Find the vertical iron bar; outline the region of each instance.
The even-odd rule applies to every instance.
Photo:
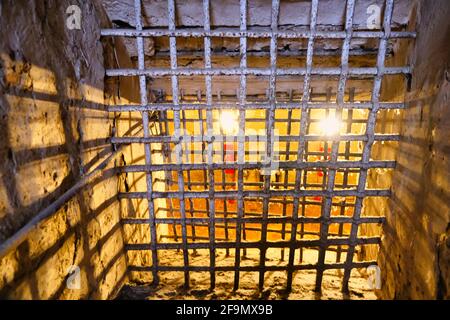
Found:
[[[189,152],[193,147],[189,141],[185,140],[184,143],[185,149],[184,153],[185,155],[185,159],[186,163],[190,163],[191,157],[191,152]],[[183,108],[182,113],[183,122],[182,120],[183,128],[183,135],[184,137],[188,137],[186,116],[186,112]],[[187,187],[189,191],[192,191],[191,182],[191,170],[186,170],[187,178]],[[189,206],[189,216],[193,218],[195,216],[194,214],[193,201],[190,197],[188,200]],[[191,233],[193,242],[195,242],[196,238],[196,233],[195,224],[193,221],[190,225],[191,229]],[[196,249],[193,250],[194,256],[197,252]]]
[[[362,159],[362,163],[368,163],[370,160],[371,149],[374,141],[376,118],[380,104],[379,100],[380,96],[381,85],[384,73],[386,52],[389,36],[390,38],[391,26],[391,21],[393,9],[393,0],[386,0],[383,25],[383,35],[379,42],[379,46],[377,58],[377,74],[374,79],[371,101],[373,106],[370,110],[366,128],[367,140],[363,150]],[[363,197],[357,197],[356,200],[349,241],[349,247],[346,258],[342,289],[345,293],[349,291],[348,282],[351,274],[353,257],[355,250],[360,217],[363,204]],[[361,167],[358,184],[358,191],[364,192],[366,187],[367,175],[367,169],[362,169]]]
[[[346,132],[347,134],[351,133],[353,121],[353,110],[349,109],[347,112],[347,125]],[[343,175],[343,183],[342,188],[348,188],[348,180],[350,169],[346,168],[345,167]],[[345,149],[344,156],[347,161],[350,157],[350,150],[351,142],[347,141],[345,144]],[[338,244],[336,254],[336,262],[340,262],[341,258],[342,246]],[[346,202],[346,197],[341,203],[340,212],[340,216],[345,216]],[[349,102],[354,102],[354,98],[355,88],[353,87],[349,89]],[[338,236],[341,237],[343,236],[344,227],[344,223],[339,223]]]
[[[305,134],[310,134],[311,120],[310,122],[311,114],[311,109],[307,109],[305,122],[306,124]],[[310,155],[309,150],[310,145],[308,141],[305,141],[305,145],[303,155],[304,161],[308,162],[308,156]],[[307,198],[302,196],[301,207],[301,217],[304,217],[306,214],[306,206]],[[306,189],[308,185],[307,181],[308,175],[308,169],[303,169],[303,187]],[[300,227],[300,238],[303,239],[305,235],[305,224],[301,222]],[[304,248],[300,246],[299,251],[299,263],[303,263],[303,258]],[[313,93],[314,87],[310,87],[310,98],[308,102],[313,102]]]
[[[225,234],[225,238],[228,243],[229,239],[229,231],[227,219],[228,217],[228,210],[227,199],[224,198],[222,201],[223,203],[223,214],[225,221],[225,228],[224,232]],[[222,191],[226,191],[226,185],[227,187],[225,170],[221,170],[221,183]],[[224,162],[225,158],[226,151],[225,150],[225,142],[220,143],[221,157],[221,161]],[[219,120],[218,118],[220,129],[220,133],[223,138],[224,136],[224,131],[221,125],[220,124],[220,119],[222,115],[222,109],[220,109],[219,112]],[[226,256],[228,257],[230,251],[228,247],[226,250]]]
[[[171,163],[171,157],[169,153],[170,147],[170,142],[166,143],[163,143],[164,149],[163,153],[164,157],[164,163]],[[165,170],[164,172],[166,188],[167,191],[171,190],[172,184],[172,172]],[[162,116],[161,120],[164,124],[165,135],[168,135],[169,129],[168,118],[166,109],[160,113],[164,116]],[[172,198],[168,198],[170,199],[166,199],[167,208],[169,213],[172,218],[175,218]],[[172,228],[172,231],[174,235],[174,239],[177,243],[178,239],[178,234],[176,224],[171,224]]]
[[[267,245],[267,230],[269,205],[270,201],[268,194],[270,190],[271,170],[273,160],[273,143],[272,139],[274,134],[274,118],[276,98],[276,78],[277,56],[277,37],[279,10],[280,5],[279,0],[272,0],[271,17],[271,31],[272,33],[270,39],[270,61],[271,73],[269,79],[269,99],[270,107],[266,121],[266,131],[267,135],[266,140],[266,152],[269,168],[269,170],[265,170],[264,188],[263,209],[261,232],[261,244],[262,242],[260,253],[259,290],[262,291],[264,286],[265,264]]]
[[[292,109],[288,109],[287,126],[287,135],[291,135],[292,121],[291,123],[292,117]],[[282,210],[282,216],[286,218],[287,212],[287,200],[285,196],[284,198]],[[289,161],[290,155],[290,141],[286,142],[286,148],[285,161]],[[286,190],[288,186],[288,182],[289,170],[285,170],[284,183],[284,189]],[[282,225],[281,236],[282,240],[285,240],[286,236],[286,224],[284,221]],[[285,251],[285,250],[284,246],[281,250],[281,261],[284,261]],[[289,102],[292,102],[292,88],[289,93]]]
[[[154,205],[152,197],[153,189],[152,172],[146,172],[146,177],[147,195],[149,214],[149,220],[150,236],[152,256],[152,265],[153,283],[157,285],[159,281],[158,274],[158,259],[156,243],[157,239]],[[145,70],[144,45],[144,39],[141,37],[137,37],[138,65],[139,70]],[[148,100],[146,78],[145,76],[139,76],[140,101],[142,106],[148,105]],[[142,25],[141,0],[134,0],[136,30],[142,30]],[[142,111],[142,117],[143,131],[146,138],[150,136],[149,127],[149,115],[147,111]],[[150,144],[144,144],[145,160],[146,164],[151,165],[152,161]]]
[[[318,0],[311,0],[310,27],[310,35],[308,41],[306,67],[306,72],[304,82],[302,100],[299,138],[297,154],[297,163],[303,163],[303,155],[305,147],[305,141],[304,136],[306,135],[307,123],[307,117],[310,86],[310,80],[312,67],[313,47],[316,29],[318,5]],[[288,292],[292,289],[292,284],[294,268],[295,249],[294,245],[297,237],[298,215],[298,210],[300,193],[301,170],[297,169],[296,172],[295,187],[295,191],[299,193],[299,194],[294,197],[292,220],[291,234],[288,266],[287,271],[287,281],[286,288]]]
[[[182,227],[182,232],[184,272],[184,286],[189,288],[189,255],[187,245],[187,235],[186,218],[185,201],[184,178],[182,170],[178,168],[177,173],[178,183],[181,221]],[[178,75],[171,75],[172,89],[172,93],[174,109],[174,131],[176,163],[182,165],[182,137],[180,134],[180,113],[179,96]],[[177,60],[176,37],[172,36],[169,38],[171,70],[177,70]],[[175,0],[168,0],[168,21],[170,31],[175,31]]]
[[[205,138],[204,122],[203,115],[203,111],[200,109],[198,109],[198,117],[200,125],[200,135]],[[206,168],[202,170],[203,183],[203,187],[205,191],[208,189],[208,176],[207,172],[208,170]],[[202,141],[201,146],[201,159],[202,163],[205,163],[205,143],[206,142]],[[210,201],[209,199],[205,199],[205,207],[207,216],[209,217],[210,205]]]
[[[344,40],[341,59],[341,69],[336,101],[337,99],[337,105],[335,115],[338,124],[340,123],[342,116],[342,108],[344,101],[345,90],[348,73],[348,66],[350,43],[352,36],[353,15],[354,11],[354,0],[347,0],[346,13],[346,19],[345,26],[346,36]],[[322,208],[322,216],[323,220],[321,224],[320,233],[320,248],[317,269],[316,282],[315,291],[320,292],[321,288],[325,263],[325,259],[328,243],[328,236],[332,203],[333,196],[326,196]],[[336,170],[330,169],[328,172],[327,191],[332,192],[334,189]],[[339,141],[333,141],[332,146],[332,150],[330,162],[336,162],[338,155]],[[336,134],[340,135],[340,129]]]
[[[241,227],[241,220],[243,216],[244,210],[243,183],[243,170],[242,166],[245,161],[245,147],[244,143],[245,133],[245,114],[246,92],[246,75],[240,75],[239,94],[239,121],[238,144],[238,153],[237,157],[238,163],[238,194],[236,232],[235,268],[234,285],[234,290],[239,289],[240,261]],[[240,68],[247,68],[247,39],[245,35],[240,38]],[[247,27],[247,0],[240,0],[240,30],[245,31]],[[244,226],[244,241],[245,239],[245,224]],[[246,252],[244,248],[244,256]]]

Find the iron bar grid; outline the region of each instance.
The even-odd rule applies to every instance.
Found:
[[[323,272],[332,269],[344,269],[342,288],[346,292],[352,269],[374,265],[377,261],[355,261],[354,256],[358,246],[380,244],[379,236],[368,237],[358,234],[359,224],[383,224],[384,217],[362,215],[366,197],[390,197],[389,188],[370,189],[367,185],[368,170],[395,168],[395,161],[370,159],[373,143],[399,141],[399,135],[375,132],[377,114],[380,110],[405,109],[405,102],[380,102],[381,83],[385,75],[410,74],[409,66],[391,67],[384,66],[388,39],[416,37],[414,32],[391,31],[393,0],[386,0],[382,31],[353,31],[354,0],[346,0],[345,31],[317,31],[318,0],[311,0],[309,30],[286,30],[278,26],[280,0],[272,0],[270,28],[247,26],[247,0],[240,0],[240,28],[211,28],[210,0],[203,0],[204,28],[177,29],[175,0],[168,0],[168,29],[143,28],[141,0],[135,0],[136,29],[102,29],[101,36],[135,37],[138,53],[137,69],[106,69],[106,76],[131,76],[139,78],[140,104],[110,105],[109,112],[140,112],[144,136],[115,136],[110,140],[114,144],[140,146],[144,149],[144,162],[115,168],[119,174],[134,173],[145,175],[146,191],[134,190],[119,194],[119,199],[146,199],[148,203],[148,218],[122,218],[123,225],[149,226],[150,243],[130,243],[125,246],[128,251],[151,252],[152,265],[129,265],[129,271],[151,271],[154,283],[158,283],[159,272],[171,271],[184,272],[184,286],[189,286],[191,272],[209,272],[211,290],[215,287],[217,271],[234,271],[234,290],[239,289],[240,272],[259,272],[259,290],[264,290],[265,271],[284,271],[287,276],[286,286],[289,291],[293,287],[295,273],[304,270],[316,270],[316,290],[321,291]],[[277,68],[278,39],[307,39],[306,64],[304,68]],[[248,123],[263,123],[266,137],[264,148],[270,166],[274,165],[276,174],[265,175],[258,181],[249,181],[246,176],[250,171],[263,169],[267,163],[248,160],[256,152],[246,145],[259,137],[246,132]],[[211,37],[239,38],[239,67],[212,68]],[[177,61],[177,41],[179,37],[204,38],[204,68],[179,67]],[[357,39],[379,39],[376,67],[349,67],[350,41]],[[316,39],[342,39],[342,52],[340,67],[317,67],[313,66],[314,44]],[[170,68],[145,67],[144,39],[149,37],[169,37]],[[270,66],[266,68],[248,68],[247,43],[248,38],[268,38],[270,42]],[[333,112],[337,121],[343,121],[347,129],[331,137],[315,133],[312,128],[319,120],[312,117],[313,111]],[[312,76],[338,77],[335,102],[328,89],[326,102],[312,101]],[[204,98],[199,90],[196,104],[184,101],[178,78],[184,76],[200,76],[205,78]],[[239,82],[235,101],[222,101],[219,92],[214,100],[213,79],[218,76],[238,76]],[[149,77],[170,77],[172,92],[169,100],[149,102]],[[346,102],[347,80],[350,76],[374,80],[370,101],[355,101],[353,88],[349,90]],[[300,99],[295,99],[291,91],[286,101],[277,95],[277,77],[300,76],[303,80]],[[267,101],[251,101],[247,88],[247,76],[268,77]],[[228,111],[236,112],[238,128],[236,133],[217,135],[218,116]],[[158,258],[162,250],[182,250],[182,266],[160,265]],[[192,266],[189,252],[202,249],[209,251],[209,265]],[[280,248],[282,262],[288,254],[286,265],[266,265],[266,254],[270,248]],[[216,265],[217,249],[234,250],[234,262],[228,266]],[[254,266],[242,265],[241,260],[248,250],[259,250],[259,264]],[[149,131],[149,114],[157,113],[163,131],[155,135]],[[152,154],[157,151],[155,145],[161,145],[174,156],[165,154],[163,162],[153,163]],[[317,264],[303,262],[305,249],[317,250]],[[163,171],[166,191],[154,190],[154,184],[160,180],[151,174]],[[286,134],[278,134],[273,142],[273,134],[284,121],[287,125]],[[265,118],[246,116],[252,110],[264,112]],[[167,206],[155,209],[155,199],[165,199]],[[328,251],[336,252],[336,262],[326,261]],[[364,127],[364,132],[354,133],[351,127],[356,124]],[[162,225],[170,225],[168,233],[162,235],[158,228]],[[276,144],[284,143],[285,147],[274,157]],[[231,145],[235,159],[225,161]],[[310,174],[323,178],[318,182],[309,182]],[[316,206],[320,212],[313,217],[307,212]],[[287,118],[277,117],[277,111],[287,111]],[[199,154],[201,161],[192,163],[190,158]],[[190,133],[188,127],[199,126],[198,132]],[[337,231],[330,231],[331,224],[339,224]],[[252,233],[259,233],[259,240],[252,239]],[[368,117],[356,118],[358,112],[364,113]],[[197,114],[195,118],[189,118],[188,112]],[[323,150],[317,150],[317,144],[323,145]],[[195,174],[201,170],[200,180]],[[280,204],[281,210],[272,209]],[[249,209],[250,204],[259,209]],[[354,150],[357,143],[361,150]],[[343,225],[351,225],[348,231]],[[319,229],[310,229],[315,224]],[[300,260],[296,262],[296,251]]]
[[[153,104],[141,105],[124,105],[108,106],[108,112],[146,111],[160,111],[173,110],[173,103],[151,103]],[[215,102],[214,105],[210,105],[202,103],[181,103],[180,106],[185,110],[201,110],[224,109],[238,109],[242,105],[231,102]],[[371,102],[366,103],[362,102],[346,102],[341,105],[345,109],[371,109],[373,105]],[[315,102],[307,102],[307,109],[323,109],[327,108],[331,109],[335,109],[338,104],[330,102],[325,103]],[[402,109],[406,108],[405,103],[396,103],[380,102],[378,106],[379,110],[388,109]],[[279,102],[274,104],[275,109],[295,109],[299,108],[300,102]],[[270,107],[269,103],[260,102],[244,103],[244,109],[248,110],[253,109],[266,109]]]

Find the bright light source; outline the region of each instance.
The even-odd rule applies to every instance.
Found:
[[[237,133],[238,129],[238,124],[237,117],[236,113],[227,110],[222,112],[219,119],[220,123],[222,129],[225,134],[233,134]]]
[[[328,116],[328,117],[318,122],[320,131],[321,130],[322,134],[328,136],[338,135],[342,126],[342,122],[332,116]]]

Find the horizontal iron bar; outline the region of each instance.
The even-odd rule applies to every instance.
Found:
[[[292,57],[307,56],[307,49],[294,49],[290,48],[287,50],[284,48],[279,47],[277,50],[277,55],[283,57]],[[191,49],[183,49],[177,50],[177,57],[189,57],[200,58],[204,56],[204,50],[196,48]],[[215,57],[240,57],[240,52],[231,48],[229,49],[223,48],[219,49],[215,47],[212,53]],[[351,56],[377,56],[377,49],[354,48],[349,51]],[[323,48],[315,50],[315,56],[325,57],[334,56],[341,56],[341,49],[336,50]],[[271,55],[269,51],[255,49],[247,51],[247,56],[256,57],[267,57]],[[170,50],[156,50],[152,58],[170,57]],[[392,55],[393,50],[391,49],[387,52],[387,56]]]
[[[353,217],[343,216],[333,216],[325,222],[330,223],[353,223],[360,224],[364,223],[377,224],[384,223],[386,217],[361,217],[358,219],[353,219]],[[322,217],[310,217],[300,216],[295,219],[291,217],[270,217],[266,220],[268,224],[294,223],[321,223],[325,221]],[[159,224],[182,224],[182,218],[156,218],[155,222]],[[195,217],[197,218],[186,218],[185,220],[188,225],[196,225],[200,223],[208,223],[212,220],[209,217],[205,218]],[[120,220],[125,224],[148,224],[150,219],[123,218]],[[221,218],[216,217],[213,219],[215,223],[222,223],[226,222],[231,223],[236,223],[238,219],[237,217]],[[243,217],[239,220],[244,223],[261,223],[263,218],[256,217]]]
[[[215,228],[220,229],[236,230],[236,225],[231,225],[219,224],[215,224]],[[306,237],[305,235],[318,237],[319,233],[317,232],[311,232],[309,231],[301,233],[301,231],[297,231],[298,235]],[[197,236],[199,235],[194,236],[188,235],[187,238],[194,240],[209,240],[209,236]],[[253,231],[260,232],[261,228],[245,226],[245,231]],[[267,230],[268,233],[274,233],[278,234],[283,233],[281,229],[276,230],[269,228]],[[175,235],[162,235],[160,239],[167,239],[171,240],[175,239]],[[206,228],[206,225],[193,225],[194,228],[198,227],[198,228],[202,227]],[[227,238],[217,238],[216,236],[215,240],[223,241]],[[338,236],[337,232],[336,234],[331,234],[334,236]],[[161,240],[162,243],[165,240]],[[336,249],[331,249],[332,251]],[[310,249],[313,250],[315,249]]]
[[[353,153],[339,152],[338,155],[340,157],[362,157],[362,153]],[[189,151],[190,156],[191,155],[199,155],[203,154],[203,150],[200,149],[193,146],[192,147]],[[282,150],[278,151],[277,152],[277,153],[281,159],[281,156],[294,155],[296,155],[297,151],[291,151],[287,152]],[[307,152],[306,152],[305,156],[325,156],[325,152],[324,151],[320,152],[320,151],[315,152],[309,151]],[[261,152],[255,151],[245,151],[244,154],[247,155],[256,155],[261,154]],[[155,154],[158,153],[160,154],[164,151],[154,148],[156,149],[152,152]],[[328,156],[331,153],[327,153]],[[191,182],[194,183],[196,182]]]
[[[303,76],[307,73],[307,68],[292,68],[284,69],[280,68],[273,70],[270,68],[179,68],[175,69],[167,68],[153,68],[149,69],[106,69],[106,75],[111,77],[122,76],[149,76],[153,77],[174,76],[233,76],[244,75],[265,76],[270,77],[273,73],[277,76]],[[376,67],[362,67],[358,68],[348,68],[348,76],[358,76],[377,75],[379,72]],[[312,68],[310,72],[311,75],[316,75],[339,76],[342,71],[340,67],[336,67],[332,68]],[[385,67],[383,70],[383,74],[410,74],[411,70],[410,67]]]
[[[141,165],[129,165],[117,167],[118,172],[144,172],[151,171],[174,170],[202,170],[206,169],[211,170],[236,169],[261,169],[261,163],[243,163],[245,164],[231,163],[215,163],[209,164],[205,163],[167,164]],[[317,161],[319,162],[303,162],[299,163],[295,161],[287,161],[285,162],[272,162],[272,165],[277,168],[284,169],[297,169],[320,168],[334,169],[349,168],[367,169],[372,168],[394,168],[397,163],[394,161],[371,161],[367,163],[364,163],[360,161],[349,161],[327,162]]]
[[[198,142],[210,142],[211,140],[206,136],[196,135],[198,136],[189,135],[184,136],[178,136],[179,140],[175,140],[174,136],[162,136],[140,137],[114,137],[110,139],[113,144],[147,143],[178,143],[183,142],[187,143]],[[277,141],[289,141],[293,142],[304,141],[367,141],[368,139],[366,135],[344,134],[336,136],[310,135],[301,136],[276,136]],[[398,134],[374,134],[374,141],[399,141],[400,137]],[[240,137],[231,135],[223,136],[212,136],[212,142],[227,142],[236,141]],[[263,142],[261,136],[253,135],[245,135],[245,141],[255,142],[258,141]]]
[[[242,106],[237,102],[215,102],[211,105],[203,103],[185,103],[181,102],[176,108],[172,103],[154,103],[143,106],[141,105],[113,105],[108,107],[109,112],[143,111],[171,111],[175,109],[186,110],[203,110],[226,109],[238,109]],[[349,102],[341,104],[326,102],[308,102],[306,106],[309,109],[335,109],[339,107],[346,109],[370,109],[373,107],[373,103],[369,102],[359,102],[351,103]],[[273,106],[277,109],[302,109],[302,101],[298,102],[278,102]],[[273,105],[267,102],[248,102],[244,105],[244,109],[270,109]],[[381,102],[377,108],[380,109],[405,109],[407,104],[403,103],[395,103]]]
[[[370,196],[389,197],[391,193],[389,189],[367,189],[362,192],[355,190],[336,190],[332,191],[322,190],[301,190],[297,191],[293,190],[270,190],[269,192],[252,190],[243,191],[243,197],[250,197],[264,198],[273,197],[301,197],[305,196],[340,197],[348,196],[365,197]],[[180,193],[176,191],[159,192],[155,191],[152,194],[152,199],[163,198],[180,199]],[[129,192],[118,194],[119,199],[141,199],[148,198],[148,194],[145,192]],[[238,191],[231,191],[218,191],[214,192],[214,198],[227,198],[236,199],[240,196]],[[185,191],[183,194],[184,198],[209,198],[209,191]]]
[[[345,118],[341,121],[344,125],[345,123],[360,124],[365,124],[367,123],[367,119],[345,119]],[[277,118],[272,120],[276,123],[285,123],[288,121],[292,123],[297,123],[301,122],[301,119],[293,119],[281,118]],[[260,117],[258,118],[245,118],[245,122],[264,122],[267,120],[265,119]],[[188,123],[197,123],[201,121],[197,118],[198,119],[192,118],[186,118],[182,121]],[[313,118],[308,120],[311,124],[315,123],[319,123],[324,120],[323,119]],[[175,119],[167,117],[168,118],[164,119],[170,123],[173,123]],[[218,121],[218,119],[214,117],[213,121]]]
[[[295,182],[285,184],[282,182],[271,182],[271,187],[278,189],[293,189],[295,186]],[[341,183],[335,183],[335,189],[353,188],[357,188],[357,184],[347,184],[345,185]],[[323,188],[323,183],[302,183],[302,187],[309,188]],[[248,182],[244,181],[243,184],[244,187],[262,187],[264,182]],[[224,186],[236,186],[236,182],[224,182],[220,181],[215,183],[214,186],[220,188]],[[154,182],[161,182],[166,183],[171,186],[177,183],[173,180],[159,179],[155,179]],[[203,182],[191,182],[190,185],[192,187],[204,187],[205,183]],[[317,169],[308,169],[308,171],[316,172],[319,171],[324,171]],[[346,172],[343,170],[336,170],[339,172]],[[353,173],[359,173],[359,171],[354,170]],[[185,186],[188,187],[188,183],[185,183]]]
[[[287,271],[288,269],[297,270],[317,270],[319,266],[315,264],[301,264],[292,266],[284,265],[266,265],[262,267],[258,266],[239,266],[239,271],[250,272],[254,271],[254,272],[262,270],[269,271]],[[217,272],[235,271],[236,270],[235,266],[216,266],[212,267],[206,266],[163,266],[159,265],[156,269],[160,272],[179,271],[181,272],[186,270],[196,272],[216,271]],[[359,262],[352,262],[350,268],[365,268],[373,265],[377,265],[377,261],[361,261]],[[155,268],[151,266],[141,266],[131,265],[128,267],[129,271],[142,272],[155,271]],[[342,269],[348,266],[344,263],[328,263],[321,266],[322,269]]]
[[[335,168],[340,172],[357,173],[359,168],[357,166],[353,167],[351,163],[355,162],[364,166],[369,164],[374,167],[385,168],[395,168],[397,162],[393,161],[377,160],[366,163],[362,163],[359,161],[352,161],[344,160],[343,163],[343,167]],[[330,163],[330,166],[334,166],[332,162],[317,161],[311,162],[305,162],[294,167],[289,163],[293,161],[283,161],[279,162],[273,161],[272,163],[281,165],[281,169],[297,169],[302,167],[305,168],[310,169],[310,171],[322,171],[323,166],[320,163]],[[203,163],[197,163],[192,165],[201,165],[203,169],[208,169],[212,166],[221,166],[217,169],[231,169],[241,164],[226,161],[228,162],[221,163],[217,162],[210,165]],[[308,152],[305,156],[324,156],[325,152]],[[257,165],[261,166],[262,164],[258,162],[252,163],[245,163],[243,168],[248,169],[244,167],[250,165],[250,169],[257,169],[252,166]],[[193,148],[189,151],[189,155],[199,154],[203,154],[202,150],[197,150]],[[260,154],[260,152],[254,151],[245,152],[245,155],[255,155]],[[245,185],[255,185],[255,183],[259,185],[262,182],[246,182]],[[360,157],[363,155],[354,153],[349,155],[353,157]],[[280,182],[273,182],[274,186],[275,186],[279,183],[281,187],[284,183]],[[187,167],[185,170],[198,170],[195,168]],[[201,184],[204,182],[191,182],[192,186],[199,183]],[[279,151],[279,155],[286,155],[286,152]],[[338,154],[341,156],[345,156],[347,155],[343,152]],[[166,181],[167,179],[156,178],[162,181]],[[184,163],[180,165],[191,165],[190,163]],[[319,166],[314,164],[319,162]],[[125,167],[132,166],[134,165],[128,165]],[[159,150],[158,153],[162,153]],[[293,155],[293,152],[289,153]],[[207,168],[202,166],[208,166]],[[230,181],[225,183],[231,183]],[[337,163],[340,164],[339,160]],[[219,182],[215,184],[220,184]]]
[[[284,204],[292,204],[293,199],[282,198],[280,199],[270,199],[269,203],[273,204],[277,203]],[[344,202],[339,202],[335,201],[331,204],[335,207],[345,207],[347,208],[354,207],[354,203]],[[321,200],[314,200],[316,201],[310,200],[311,201],[305,200],[298,201],[303,205],[321,205]],[[254,217],[261,217],[261,212],[246,211],[245,216],[249,217],[253,216]],[[236,211],[231,211],[223,212],[225,211],[215,210],[216,215],[221,215],[236,214]],[[176,209],[170,208],[161,207],[156,211],[175,212],[179,212],[179,210],[175,208]],[[195,209],[194,208],[193,213],[197,214],[208,214],[207,210]],[[257,202],[255,203],[261,202],[261,200],[255,199],[246,199],[247,202]],[[272,215],[269,213],[268,217],[276,217],[276,218],[280,217],[280,214],[277,215],[275,214]]]
[[[275,37],[288,39],[297,38],[308,38],[312,36],[317,39],[343,39],[347,36],[345,31],[316,31],[312,33],[309,31],[289,31],[280,30],[274,31],[269,28],[260,28],[258,30],[220,29],[211,30],[207,31],[199,28],[169,30],[167,29],[147,29],[143,30],[127,29],[101,29],[101,36],[144,37],[194,37],[198,38],[205,37],[217,37],[238,38],[242,37],[253,38],[266,38]],[[384,32],[378,31],[354,31],[351,38],[381,38],[385,37]],[[413,32],[397,31],[389,33],[389,38],[415,38],[417,33]]]
[[[317,247],[325,247],[335,245],[351,245],[374,244],[378,244],[382,241],[380,237],[361,237],[356,239],[353,243],[347,238],[331,238],[323,240],[302,239],[293,241],[271,241],[263,243],[264,242],[241,242],[241,248],[253,248],[257,249],[268,248],[286,248],[290,247],[294,248]],[[182,249],[184,244],[180,242],[162,243],[160,242],[155,244],[156,249],[170,250],[171,249]],[[144,244],[126,244],[125,249],[130,251],[151,250],[151,244]],[[196,243],[187,243],[187,249],[210,249],[211,244],[207,242],[200,242]],[[216,242],[214,246],[221,249],[232,248],[236,247],[236,242]]]

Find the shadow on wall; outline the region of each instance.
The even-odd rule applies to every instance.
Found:
[[[103,48],[100,39],[100,25],[108,24],[106,16],[96,1],[45,1],[30,3],[2,1],[0,27],[5,35],[0,40],[0,242],[4,242],[38,213],[57,199],[112,151],[109,141],[114,123],[106,110],[104,84]],[[23,243],[0,259],[0,298],[37,299],[70,299],[89,298],[106,299],[115,294],[126,277],[126,268],[117,197],[117,177],[111,163],[100,177],[94,180],[31,233]],[[84,19],[80,30],[65,29],[66,9],[73,4],[78,4]]]
[[[409,55],[397,54],[397,59],[408,59],[409,64],[413,66],[411,88],[406,94],[407,108],[403,111],[401,134],[397,157],[397,167],[393,176],[392,197],[387,214],[379,261],[382,277],[383,287],[380,296],[385,299],[450,299],[450,293],[450,154],[449,136],[450,128],[450,119],[448,112],[450,85],[449,59],[450,45],[448,41],[450,29],[450,3],[445,0],[436,1],[416,1],[417,10],[413,10],[411,25],[417,29],[417,36],[414,46],[407,51]]]
[[[32,79],[30,88],[12,86],[7,71],[4,77],[6,86],[2,86],[2,110],[6,111],[0,122],[0,135],[4,138],[0,156],[4,160],[1,166],[2,197],[1,237],[3,242],[36,214],[59,197],[106,155],[111,153],[108,136],[83,141],[84,130],[81,126],[81,121],[93,122],[95,118],[108,119],[103,106],[92,102],[34,91]],[[114,275],[119,285],[125,276],[125,263],[122,250],[122,239],[116,197],[117,180],[111,167],[99,178],[88,185],[35,232],[19,247],[1,260],[2,279],[0,297],[41,299],[58,298],[79,298],[96,291],[102,282],[106,282],[108,272],[119,273]],[[81,268],[79,293],[69,292],[66,283],[71,265]],[[62,136],[63,145],[51,145],[52,138],[58,139]],[[35,67],[30,65],[20,70],[30,70]],[[76,133],[72,129],[76,118],[77,122]],[[48,135],[39,137],[38,129]],[[41,142],[49,147],[37,147]],[[21,61],[12,65],[25,65]]]
[[[406,115],[403,121],[404,128],[402,131],[404,136],[400,142],[397,167],[395,173],[393,191],[387,224],[384,228],[386,246],[382,246],[381,262],[386,270],[385,282],[387,286],[385,293],[386,297],[424,299],[449,297],[449,253],[448,248],[450,227],[449,216],[450,193],[448,177],[448,157],[450,150],[444,130],[448,130],[448,120],[440,121],[436,114],[440,114],[444,117],[443,105],[441,99],[442,95],[438,93],[436,95],[411,101]]]

